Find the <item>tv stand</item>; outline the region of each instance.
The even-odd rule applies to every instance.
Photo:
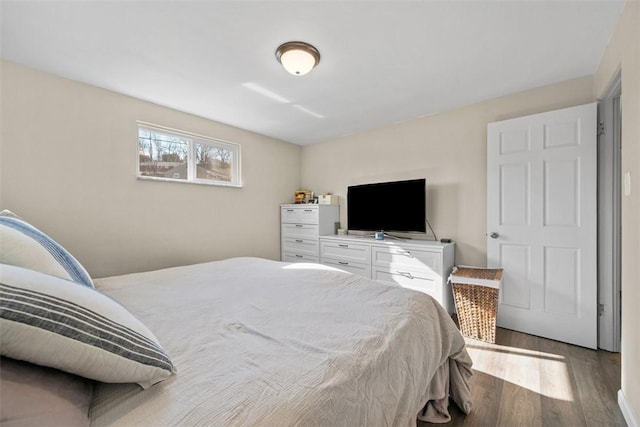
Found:
[[[409,240],[412,238],[407,237],[399,238],[401,237],[394,236],[383,231],[380,231],[383,233],[384,239],[377,239],[376,236],[378,232],[372,234],[368,234],[363,236],[364,237],[374,238],[375,240],[382,241],[385,239],[391,239],[401,241]]]
[[[395,283],[401,286],[427,293],[433,297],[450,313],[454,313],[453,295],[447,279],[455,263],[454,255],[455,243],[443,243],[435,241],[417,240],[406,242],[400,240],[377,240],[372,236],[352,236],[324,235],[319,237],[320,247],[320,263],[342,269],[375,280]]]

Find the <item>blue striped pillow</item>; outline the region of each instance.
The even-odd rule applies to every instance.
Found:
[[[0,263],[19,266],[38,271],[66,279],[79,284],[94,288],[92,279],[84,268],[71,254],[55,241],[40,230],[6,210],[0,212]]]
[[[146,388],[165,379],[176,371],[170,358],[151,331],[122,306],[109,297],[92,288],[81,286],[70,286],[68,281],[57,277],[15,266],[0,265],[0,353],[4,356],[58,369],[98,381],[120,383],[137,383]]]

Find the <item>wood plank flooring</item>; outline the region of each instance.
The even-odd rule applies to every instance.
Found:
[[[474,375],[471,381],[473,400],[473,410],[467,417],[453,404],[451,405],[452,421],[444,426],[536,426],[540,427],[567,426],[627,426],[617,403],[617,393],[620,388],[620,354],[592,350],[509,330],[498,328],[496,335],[496,345],[466,338],[467,348],[474,363]],[[437,424],[418,422],[418,427],[436,426]]]

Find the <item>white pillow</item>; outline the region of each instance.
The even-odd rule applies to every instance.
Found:
[[[58,369],[102,382],[123,383],[138,383],[145,389],[177,372],[171,360],[150,330],[116,301],[92,288],[73,285],[69,281],[39,272],[11,265],[0,265],[0,352],[4,356]]]
[[[7,210],[3,210],[0,214],[0,263],[19,266],[56,276],[93,288],[94,286],[90,276],[81,264],[64,248],[46,234]]]

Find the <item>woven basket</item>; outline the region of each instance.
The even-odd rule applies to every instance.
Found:
[[[453,290],[459,325],[462,335],[471,338],[491,343],[495,343],[496,322],[499,290],[498,288],[464,283],[456,283],[456,278],[491,280],[499,283],[502,277],[502,269],[494,270],[471,268],[460,268],[451,275]]]

